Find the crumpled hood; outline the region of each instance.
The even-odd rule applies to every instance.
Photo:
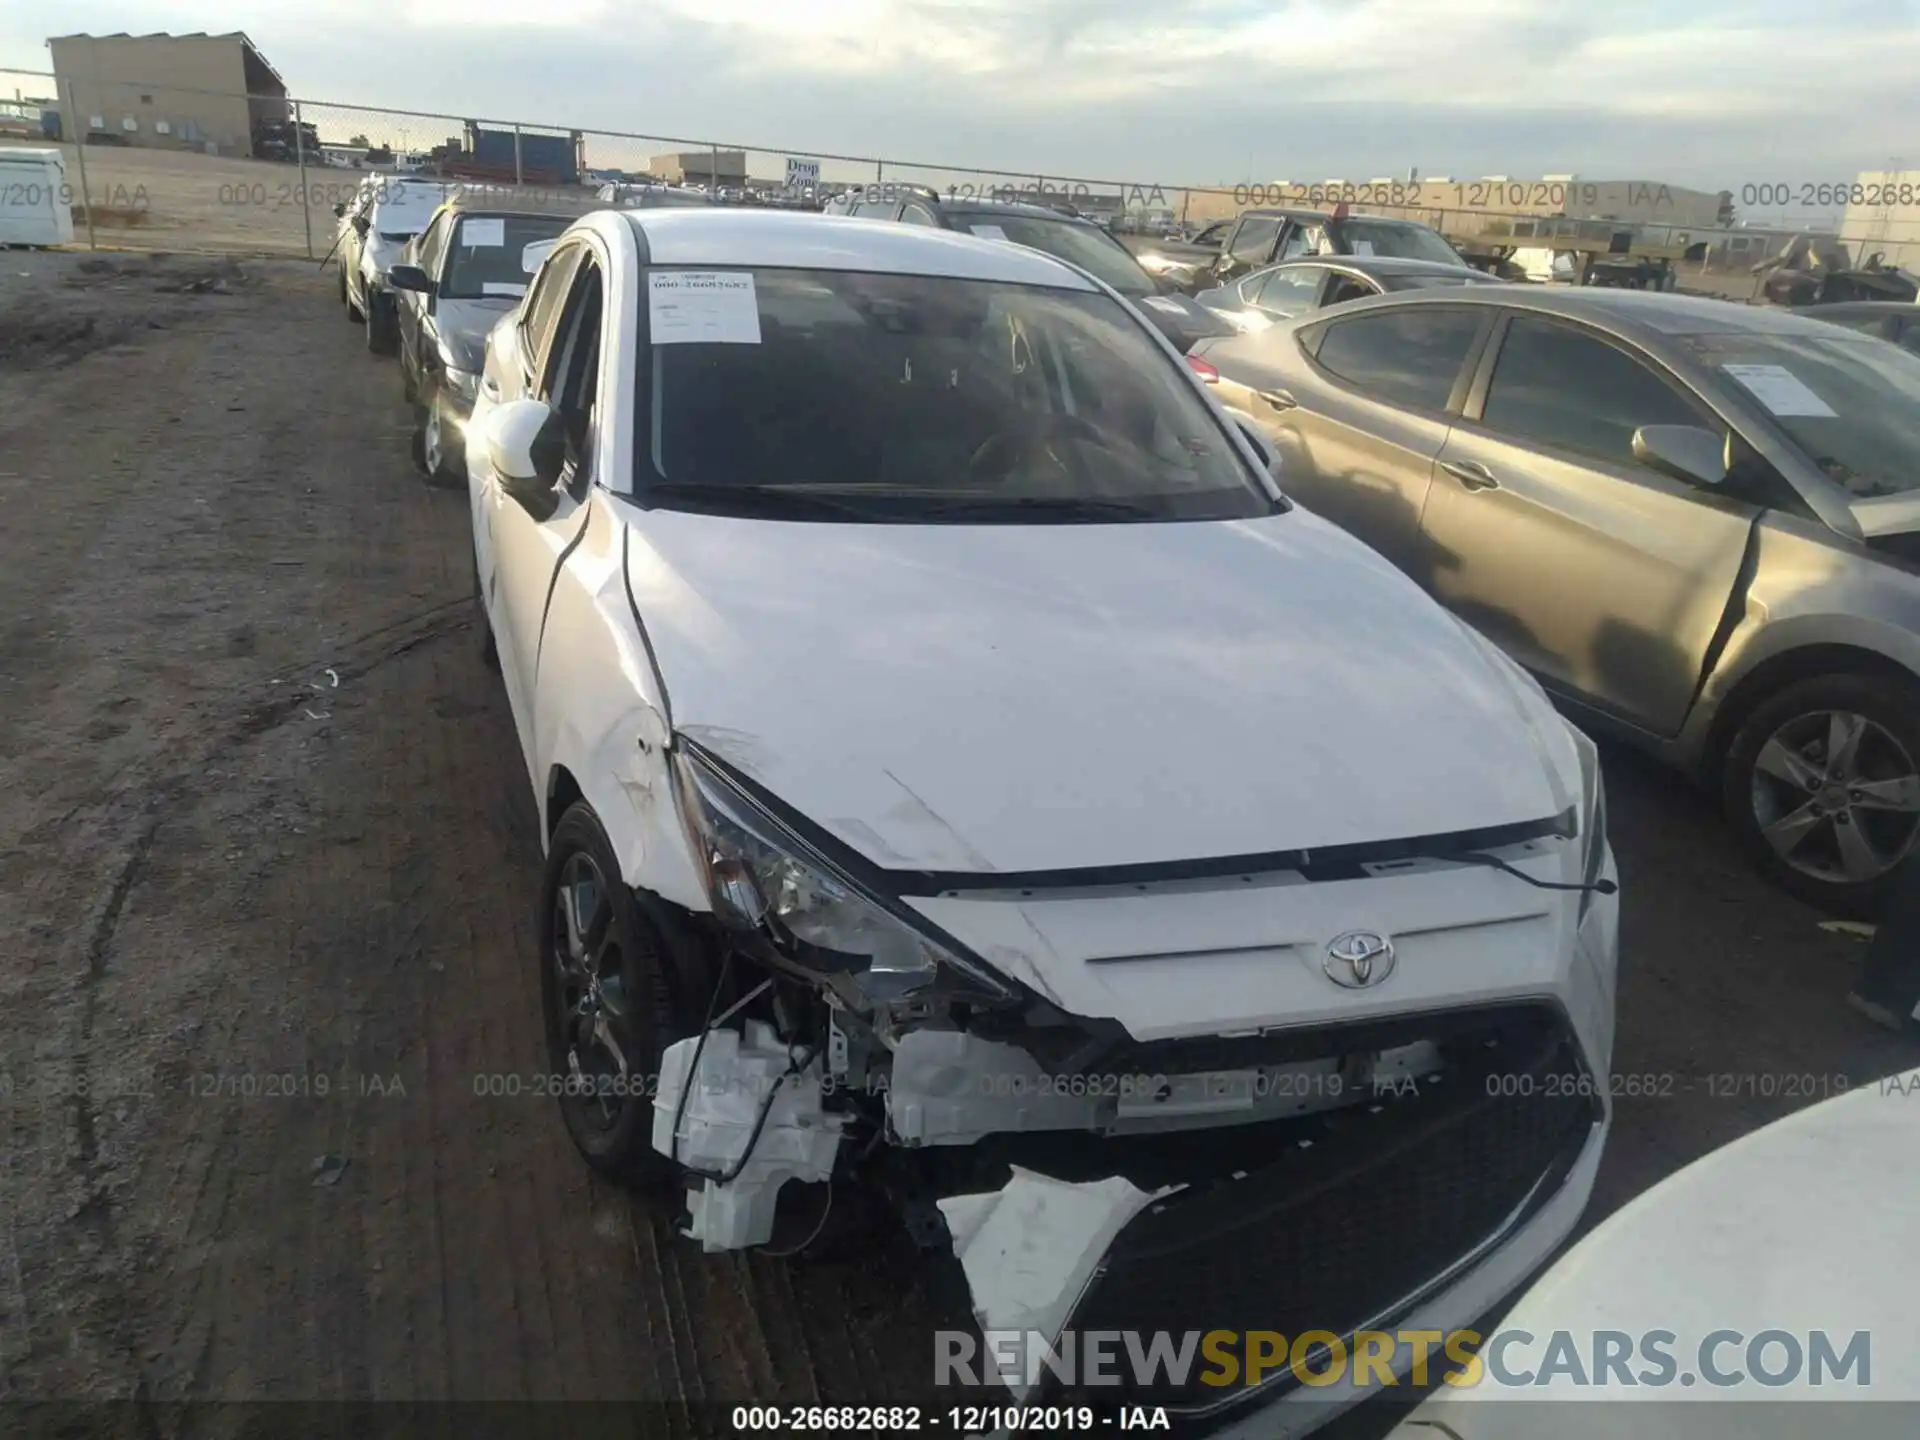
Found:
[[[622,507],[633,528],[628,578],[666,683],[673,724],[881,867],[1006,872],[1208,858],[1439,834],[1552,817],[1574,802],[1548,760],[1553,712],[1383,558],[1303,510],[1251,521],[1023,526],[849,525],[743,519]]]

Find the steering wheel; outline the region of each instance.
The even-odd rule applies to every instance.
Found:
[[[1068,414],[1053,414],[1032,421],[1018,428],[999,431],[988,437],[972,454],[968,463],[969,478],[978,479],[990,477],[997,483],[1004,483],[1017,470],[1042,453],[1057,439],[1076,439],[1100,442],[1101,431],[1081,416]]]

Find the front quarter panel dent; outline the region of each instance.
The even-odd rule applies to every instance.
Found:
[[[616,526],[592,526],[588,543],[572,556],[554,594],[543,635],[537,686],[539,773],[551,777],[558,766],[570,772],[609,835],[625,882],[694,912],[711,909],[678,812],[669,769],[670,734],[650,662],[629,609],[620,569]],[[601,533],[611,537],[606,550],[593,542]]]

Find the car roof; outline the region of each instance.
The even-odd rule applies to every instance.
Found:
[[[1068,214],[1046,205],[1020,201],[1006,201],[974,197],[966,197],[939,202],[941,209],[949,213],[992,213],[1087,225],[1093,224],[1081,216]]]
[[[1292,208],[1253,208],[1241,212],[1239,218],[1259,217],[1272,218],[1288,218],[1319,221],[1324,222],[1332,219],[1332,213],[1320,210]]]
[[[1884,301],[1859,301],[1817,305],[1805,311],[1807,318],[1824,319],[1835,317],[1871,317],[1893,315],[1907,315],[1920,313],[1920,303]]]
[[[1416,304],[1491,305],[1519,308],[1664,336],[1717,333],[1754,333],[1831,337],[1831,327],[1779,307],[1748,305],[1736,301],[1609,287],[1567,287],[1517,284],[1462,287],[1444,290],[1419,290],[1349,302],[1342,310]]]
[[[948,277],[1091,291],[1098,287],[1078,270],[1042,252],[949,230],[901,225],[886,221],[776,210],[668,208],[609,211],[634,229],[649,263],[841,270]]]
[[[547,191],[529,191],[522,193],[502,189],[457,194],[448,198],[440,208],[451,213],[507,217],[521,215],[534,216],[578,217],[607,206],[589,194],[578,197]]]
[[[1433,275],[1453,276],[1464,270],[1487,279],[1492,279],[1466,265],[1402,257],[1330,254],[1326,255],[1293,257],[1268,268],[1276,269],[1310,266],[1335,267],[1372,275]]]

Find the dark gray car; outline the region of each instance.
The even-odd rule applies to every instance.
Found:
[[[1756,861],[1792,890],[1839,910],[1872,912],[1920,830],[1920,357],[1882,341],[1778,310],[1638,291],[1478,286],[1360,300],[1265,331],[1195,348],[1224,405],[1270,437],[1289,493],[1369,543],[1524,665],[1577,714],[1697,772],[1720,789],[1730,818]]]
[[[388,276],[398,298],[398,344],[404,393],[414,410],[413,459],[433,484],[465,485],[463,428],[473,403],[484,362],[485,342],[494,324],[519,304],[529,277],[522,262],[525,247],[555,239],[578,217],[604,205],[594,199],[544,196],[510,197],[493,194],[453,199],[440,207]]]

